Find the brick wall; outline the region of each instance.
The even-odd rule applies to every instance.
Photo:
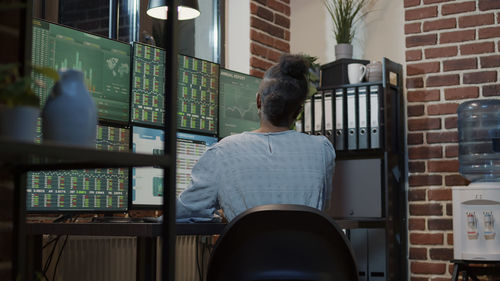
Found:
[[[408,131],[409,181],[409,229],[410,281],[433,281],[450,280],[451,274],[449,260],[453,258],[452,205],[451,187],[469,184],[458,172],[457,116],[455,111],[461,102],[472,99],[500,96],[499,70],[500,66],[500,0],[404,0],[407,74]]]
[[[251,9],[250,36],[251,44],[250,48],[251,52],[250,61],[250,74],[255,76],[262,77],[264,73],[267,69],[278,61],[281,54],[290,52],[290,0],[250,0]]]

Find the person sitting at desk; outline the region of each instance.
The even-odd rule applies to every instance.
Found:
[[[221,208],[228,221],[247,209],[264,204],[296,204],[305,205],[324,210],[329,203],[334,168],[335,152],[331,143],[323,136],[311,136],[290,129],[300,111],[308,93],[308,64],[301,55],[284,54],[278,63],[267,70],[256,94],[257,108],[260,119],[260,129],[227,137],[208,149],[193,168],[191,175],[191,185],[177,197],[177,219],[200,221],[213,219],[216,210]]]

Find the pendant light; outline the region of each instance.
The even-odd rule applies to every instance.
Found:
[[[195,18],[199,16],[200,14],[199,8],[197,0],[179,0],[178,13],[178,20],[186,20]],[[167,19],[167,0],[149,0],[148,8],[146,13],[150,16],[154,18],[165,20]]]

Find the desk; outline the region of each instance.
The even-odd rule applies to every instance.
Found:
[[[137,280],[156,280],[156,271],[157,237],[161,236],[161,231],[162,225],[159,223],[27,223],[27,229],[28,239],[27,244],[29,253],[28,258],[29,272],[41,271],[42,267],[42,256],[43,234],[58,235],[100,236],[132,236],[137,237]],[[210,235],[222,233],[225,226],[223,223],[187,223],[176,225],[176,235]]]
[[[41,271],[42,265],[42,257],[43,235],[66,235],[89,236],[130,236],[137,237],[137,276],[136,280],[140,281],[145,280],[156,280],[156,269],[157,237],[160,237],[162,233],[162,225],[159,223],[27,223],[26,228],[28,236],[27,247],[28,245],[28,258],[29,272]],[[221,234],[224,230],[226,224],[222,223],[178,223],[176,226],[176,235],[210,235]],[[335,220],[342,229],[379,227],[382,222],[380,219],[367,219],[363,220]]]
[[[475,281],[479,281],[477,276],[486,275],[493,275],[496,277],[500,276],[500,261],[492,261],[470,260],[454,260],[450,261],[454,264],[453,270],[452,281],[458,281],[460,272],[462,272],[462,281],[468,281],[469,278]]]

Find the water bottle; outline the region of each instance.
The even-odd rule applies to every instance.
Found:
[[[459,169],[462,175],[472,182],[500,182],[500,99],[481,99],[462,103],[458,108]]]

